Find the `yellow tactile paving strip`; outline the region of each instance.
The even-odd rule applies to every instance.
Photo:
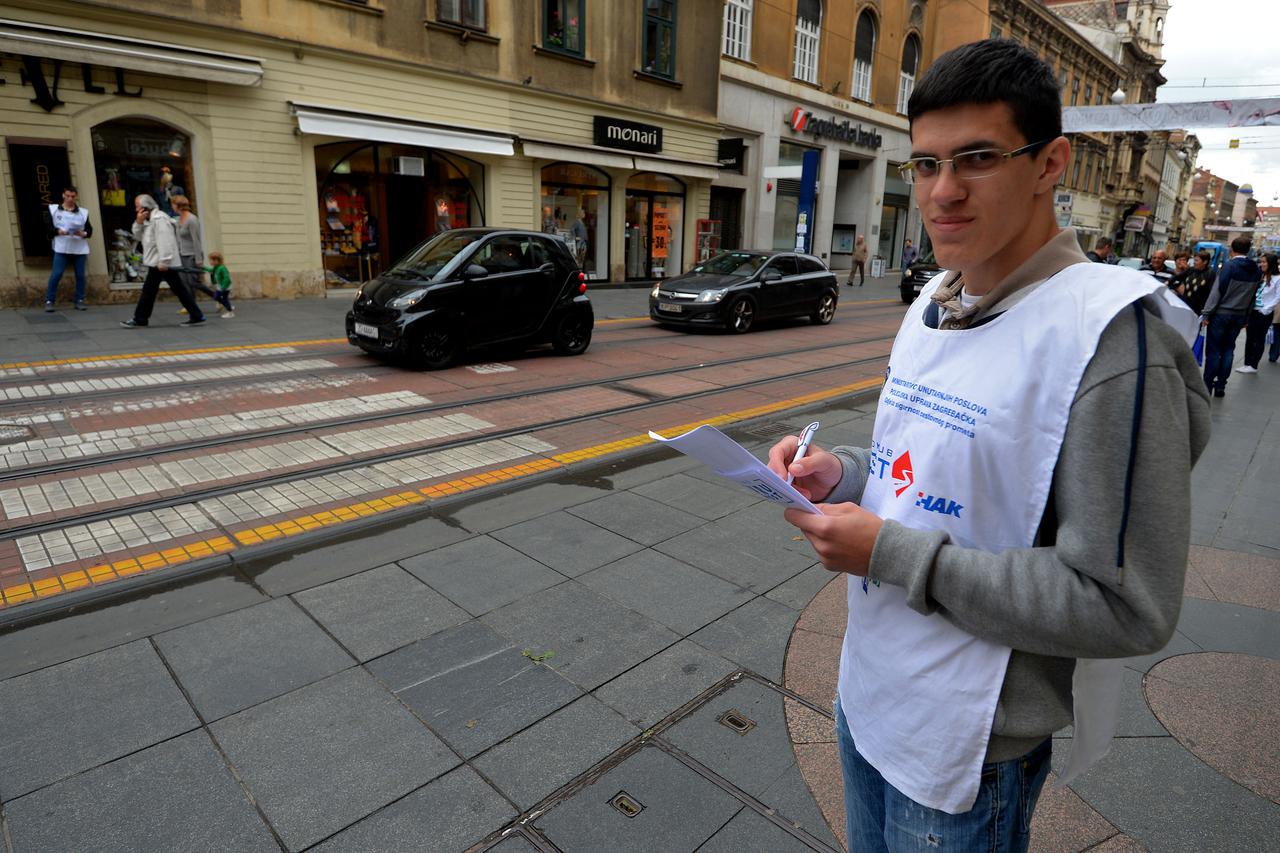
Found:
[[[73,571],[31,582],[25,582],[0,589],[1,609],[92,585],[99,585],[123,578],[306,532],[516,479],[590,459],[595,459],[635,448],[653,442],[645,433],[573,451],[427,486],[415,490],[398,492],[270,524],[232,532],[232,538],[221,536]],[[872,378],[657,431],[665,437],[671,437],[705,424],[720,426],[763,416],[790,408],[811,404],[883,385],[883,378]]]
[[[328,345],[346,343],[346,338],[330,338],[257,344],[245,344],[198,348],[101,355],[97,356],[52,360],[0,363],[0,369],[58,366],[62,365],[161,357],[180,355],[200,354],[233,351]]]

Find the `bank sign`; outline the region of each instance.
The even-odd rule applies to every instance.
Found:
[[[819,118],[802,107],[796,106],[783,120],[794,132],[811,136],[815,139],[831,139],[873,149],[879,149],[883,143],[883,137],[873,129],[865,129],[859,124],[855,125],[848,119],[840,122],[833,118]]]
[[[594,144],[600,146],[644,153],[660,153],[662,149],[662,127],[602,116],[594,116]]]

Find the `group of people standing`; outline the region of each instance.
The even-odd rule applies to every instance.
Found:
[[[1262,254],[1257,260],[1250,258],[1251,239],[1239,236],[1231,244],[1231,255],[1218,274],[1216,284],[1210,288],[1201,313],[1202,323],[1206,330],[1204,376],[1206,386],[1215,397],[1224,397],[1236,345],[1241,330],[1245,332],[1244,363],[1235,370],[1240,373],[1257,373],[1270,331],[1271,339],[1269,362],[1280,361],[1280,331],[1274,328],[1275,311],[1280,304],[1280,260],[1275,253]]]
[[[191,209],[190,199],[178,193],[170,198],[175,217],[163,211],[152,196],[141,193],[135,197],[136,218],[132,228],[133,237],[141,247],[142,259],[147,271],[133,317],[120,323],[127,327],[147,327],[161,283],[166,283],[178,298],[187,317],[181,325],[192,326],[206,322],[192,292],[199,291],[213,298],[224,318],[235,317],[230,300],[231,277],[220,252],[209,252],[206,266],[201,222]],[[49,236],[53,246],[53,264],[46,291],[45,312],[54,312],[58,286],[69,265],[73,268],[75,277],[74,308],[85,311],[85,268],[93,230],[88,211],[78,205],[78,190],[70,186],[63,189],[61,205],[49,205],[46,218]],[[203,275],[209,273],[213,286],[204,283]]]

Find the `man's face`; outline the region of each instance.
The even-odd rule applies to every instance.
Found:
[[[1167,258],[1166,254],[1162,251],[1155,251],[1151,257],[1151,266],[1157,270],[1164,270]]]
[[[999,260],[1002,252],[1021,237],[1031,225],[1044,152],[1007,159],[989,176],[971,180],[958,179],[949,163],[943,165],[934,178],[915,181],[913,188],[938,262],[945,268],[975,272]],[[913,156],[928,156],[945,159],[970,150],[993,148],[1006,153],[1030,143],[1015,126],[1011,109],[1004,103],[968,104],[925,113],[914,121],[911,130]]]
[[[1100,247],[1096,249],[1096,253],[1102,258],[1109,258],[1112,252],[1112,245],[1105,245],[1107,246]]]
[[[71,190],[64,190],[62,196],[64,205],[68,207],[72,207],[77,205],[78,193]]]

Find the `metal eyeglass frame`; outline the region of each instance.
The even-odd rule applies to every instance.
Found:
[[[975,149],[957,154],[950,158],[921,157],[909,159],[897,167],[903,181],[910,185],[917,181],[914,174],[917,163],[923,161],[935,161],[938,165],[938,172],[919,180],[933,180],[943,171],[943,164],[950,163],[954,174],[960,180],[979,180],[997,173],[1002,165],[1013,158],[1028,153],[1033,153],[1051,143],[1052,139],[1035,142],[1007,152],[992,148]],[[1002,158],[996,162],[989,171],[980,174],[966,175],[960,173],[956,166],[956,161],[971,155],[981,153],[997,153]]]

